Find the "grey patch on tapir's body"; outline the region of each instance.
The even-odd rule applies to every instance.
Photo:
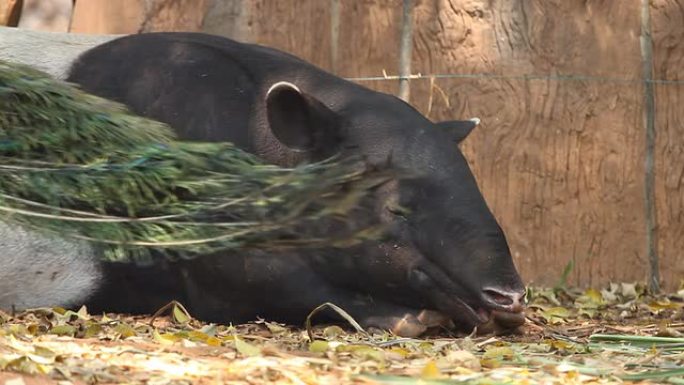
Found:
[[[35,31],[16,28],[0,27],[0,60],[30,65],[59,79],[64,79],[71,64],[80,54],[93,47],[123,35],[95,35],[75,34]]]
[[[19,310],[47,306],[78,306],[88,298],[97,288],[102,277],[101,266],[95,249],[88,243],[68,240],[29,230],[19,226],[0,221],[0,309],[8,310],[13,309]],[[84,35],[33,31],[14,28],[0,27],[0,60],[30,65],[57,78],[64,79],[71,64],[81,53],[97,45],[116,38],[116,35]]]
[[[17,225],[12,225],[0,221],[0,309],[9,310],[13,309],[20,310],[31,308],[51,306],[78,306],[95,291],[101,278],[100,263],[96,257],[96,251],[89,243],[69,240],[30,230]]]

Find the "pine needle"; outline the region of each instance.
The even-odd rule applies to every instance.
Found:
[[[150,250],[162,251],[169,256],[189,257],[234,248],[343,247],[379,236],[380,229],[371,219],[364,201],[374,189],[392,177],[386,170],[371,169],[357,159],[333,159],[291,168],[270,165],[229,143],[180,142],[169,127],[161,123],[134,115],[120,104],[88,94],[75,87],[29,67],[0,61],[0,220],[67,237],[83,239],[103,245],[107,259],[125,260],[132,256],[148,256]]]

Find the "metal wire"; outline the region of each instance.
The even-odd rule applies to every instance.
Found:
[[[359,77],[347,77],[346,80],[363,82],[370,81],[401,80],[446,79],[454,78],[459,79],[482,79],[505,80],[539,80],[562,81],[588,81],[633,84],[648,83],[668,85],[684,85],[684,80],[674,79],[650,79],[630,78],[577,75],[572,74],[568,75],[538,75],[534,74],[512,75],[502,75],[485,73],[475,74],[422,74],[418,73],[407,76],[390,75]]]

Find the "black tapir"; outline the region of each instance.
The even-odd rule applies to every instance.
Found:
[[[245,44],[221,37],[196,33],[150,33],[122,37],[88,50],[75,61],[67,77],[86,91],[124,103],[136,113],[168,123],[185,140],[230,141],[272,163],[284,166],[323,159],[333,155],[363,155],[368,162],[387,164],[410,172],[411,177],[385,187],[376,195],[377,214],[391,229],[384,240],[352,248],[274,254],[255,252],[210,256],[179,263],[161,261],[148,269],[125,265],[104,265],[103,280],[88,301],[90,309],[129,312],[152,312],[171,299],[180,299],[198,317],[209,321],[238,322],[261,316],[299,324],[313,307],[330,301],[350,312],[362,325],[394,330],[397,334],[416,335],[446,319],[467,330],[487,322],[503,329],[515,328],[524,322],[523,309],[524,286],[513,263],[505,235],[489,209],[458,146],[476,124],[472,121],[447,121],[434,124],[401,99],[376,92],[333,75],[287,53],[257,45]]]

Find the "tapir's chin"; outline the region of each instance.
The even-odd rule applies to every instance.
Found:
[[[497,310],[489,311],[489,319],[485,322],[477,325],[477,330],[478,334],[504,334],[517,331],[525,322],[525,315],[523,311],[513,312]]]
[[[421,268],[416,268],[411,270],[409,274],[409,280],[414,288],[422,293],[438,311],[448,316],[452,319],[462,328],[472,328],[489,320],[489,314],[473,307],[458,294],[461,290],[457,286],[446,288],[443,282],[441,284],[428,273],[424,269],[425,265]]]

